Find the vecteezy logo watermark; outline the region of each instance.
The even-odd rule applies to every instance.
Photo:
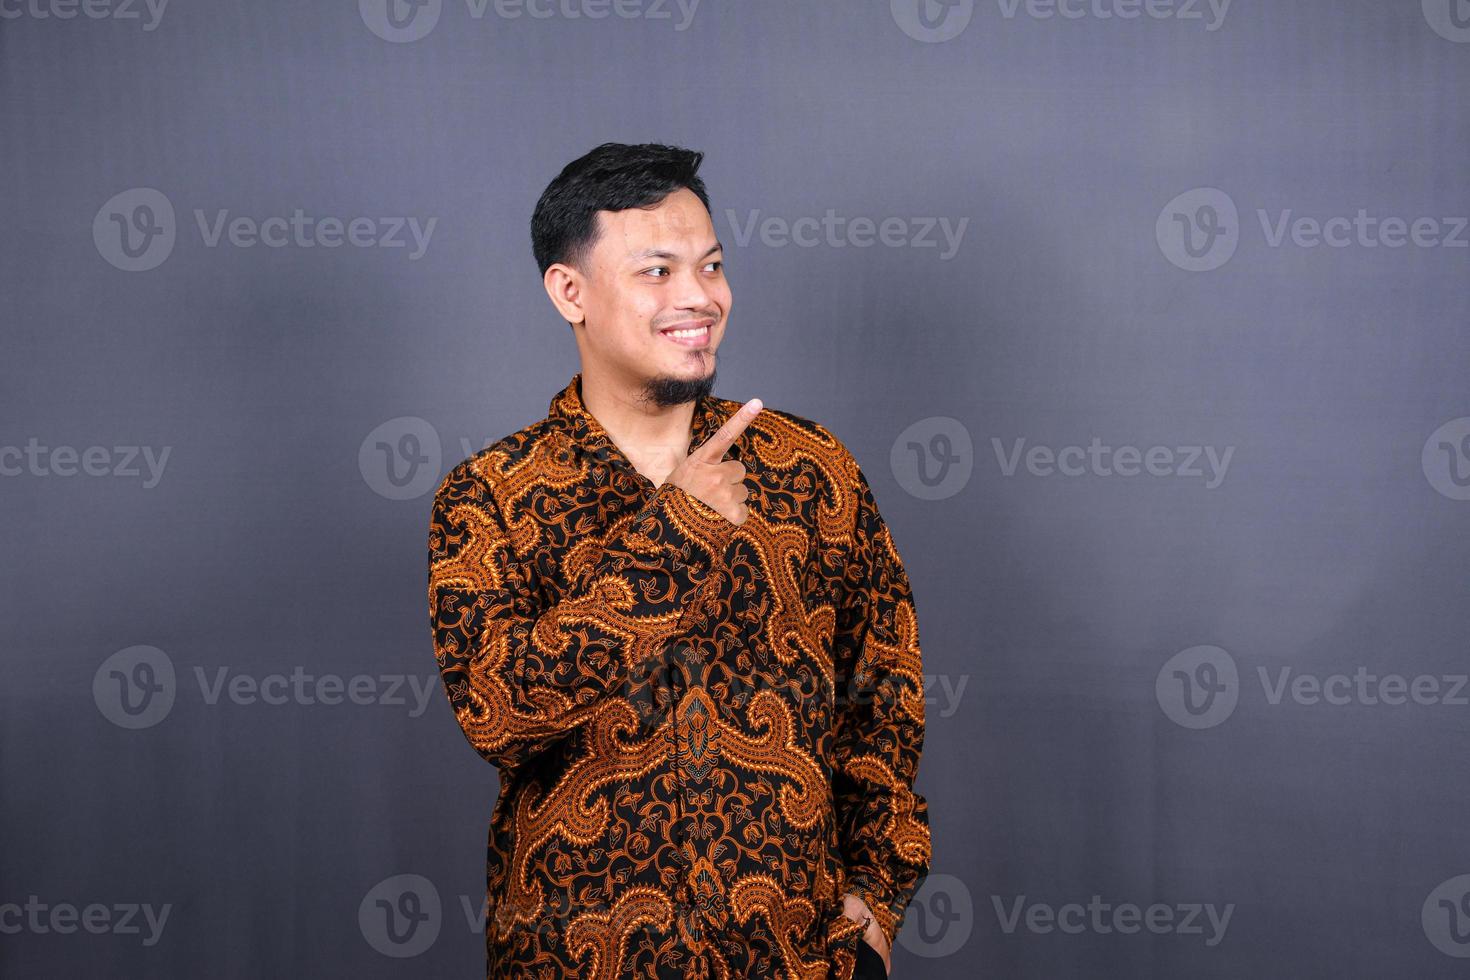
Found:
[[[1435,430],[1424,443],[1421,455],[1421,464],[1424,475],[1435,491],[1450,499],[1461,501],[1470,500],[1470,417],[1461,417],[1446,422]]]
[[[141,20],[143,11],[136,8],[142,6],[150,17],[141,24],[143,31],[151,31],[157,28],[169,0],[71,0],[0,0],[0,20],[14,20],[24,18],[43,20],[49,19],[66,20],[74,19],[79,11],[85,18],[93,20],[109,19],[123,21]]]
[[[1289,245],[1310,250],[1325,245],[1330,248],[1398,249],[1403,247],[1460,249],[1470,247],[1470,237],[1466,233],[1470,216],[1382,216],[1360,207],[1353,215],[1334,215],[1323,218],[1295,215],[1293,209],[1279,209],[1274,212],[1259,207],[1256,212],[1265,246],[1276,250]],[[1242,233],[1236,205],[1229,195],[1219,189],[1206,187],[1183,192],[1166,204],[1156,220],[1156,238],[1163,255],[1174,265],[1190,272],[1212,271],[1224,265],[1235,254]]]
[[[161,264],[172,252],[176,236],[175,213],[171,202],[163,193],[153,188],[141,187],[120,192],[105,202],[94,217],[93,236],[95,247],[105,260],[122,271],[137,272],[151,270]]]
[[[938,257],[942,262],[952,259],[959,249],[969,220],[966,216],[954,221],[947,217],[886,217],[877,220],[867,217],[846,217],[829,208],[822,217],[804,216],[789,220],[778,216],[761,217],[761,210],[749,210],[743,220],[735,209],[726,208],[725,213],[737,246],[746,248],[757,235],[762,246],[778,248],[793,244],[803,248],[822,246],[840,248],[848,246],[863,248],[878,244],[891,248],[943,248]],[[935,234],[936,227],[943,238],[943,244]]]
[[[1379,674],[1360,664],[1350,674],[1341,672],[1324,675],[1297,671],[1289,665],[1271,668],[1261,665],[1255,671],[1265,706],[1292,705],[1317,708],[1346,706],[1395,707],[1404,705],[1470,707],[1470,674],[1423,674],[1411,676],[1395,673]],[[1155,679],[1156,698],[1165,715],[1184,728],[1203,729],[1222,724],[1235,709],[1244,688],[1233,656],[1219,647],[1205,645],[1190,648],[1174,655],[1160,669]]]
[[[384,422],[369,433],[359,446],[358,457],[359,470],[369,488],[379,495],[392,500],[415,499],[434,489],[441,474],[443,455],[440,434],[430,422],[415,416],[402,416]],[[499,438],[492,436],[477,439],[467,436],[458,436],[461,459],[467,459],[497,442]]]
[[[176,678],[172,660],[161,650],[153,646],[139,645],[119,650],[104,661],[94,674],[93,689],[94,700],[103,716],[117,726],[128,729],[142,729],[152,727],[164,719],[172,709],[176,694]]]
[[[194,209],[193,214],[201,243],[207,248],[217,248],[224,244],[237,248],[338,248],[346,245],[355,248],[409,248],[408,261],[420,259],[427,251],[438,217],[431,217],[422,222],[415,216],[355,217],[315,216],[298,207],[288,216],[272,216],[261,219],[244,215],[231,216],[229,209]],[[119,192],[103,204],[93,219],[93,241],[100,255],[114,267],[129,272],[149,271],[161,265],[172,253],[177,239],[177,225],[173,204],[161,191],[144,187]]]
[[[395,958],[411,958],[426,952],[437,939],[448,917],[438,889],[429,878],[417,874],[396,874],[371,887],[359,905],[358,922],[363,937],[378,953]],[[534,911],[536,921],[534,925],[517,924],[514,928],[553,931],[563,935],[567,924],[575,918],[579,911],[606,914],[610,911],[605,905],[575,906],[565,896],[547,895]],[[484,934],[487,924],[489,905],[488,896],[483,894],[477,899],[462,893],[456,896],[468,933]],[[514,909],[503,904],[498,910],[508,921],[515,918]]]
[[[1100,935],[1150,933],[1156,935],[1202,936],[1206,947],[1216,947],[1225,937],[1236,904],[1228,903],[1218,909],[1214,903],[1154,903],[1144,906],[1128,902],[1114,904],[1103,901],[1102,896],[1094,894],[1087,904],[1069,903],[1058,906],[1040,902],[1027,903],[1027,896],[1021,895],[1009,899],[993,894],[991,898],[1002,931],[1008,935],[1016,933],[1024,924],[1025,931],[1041,936],[1055,932],[1074,935],[1088,933]]]
[[[95,935],[113,935],[142,936],[141,945],[152,948],[160,941],[173,906],[168,902],[156,907],[150,903],[91,903],[81,907],[68,902],[46,903],[32,893],[24,905],[12,902],[0,904],[0,934],[11,935],[26,933],[41,935],[51,933],[67,935],[82,931]]]
[[[384,955],[397,958],[416,957],[429,949],[438,937],[442,924],[442,906],[438,890],[428,878],[414,874],[399,874],[383,880],[368,891],[359,906],[358,921],[363,936],[373,948]]]
[[[1024,437],[1015,439],[1008,450],[1000,438],[992,437],[992,445],[1002,476],[1013,477],[1020,471],[1023,451],[1026,472],[1035,477],[1045,477],[1060,474],[1064,476],[1131,477],[1140,476],[1203,479],[1205,489],[1217,489],[1225,479],[1235,447],[1227,446],[1222,450],[1212,445],[1152,446],[1145,449],[1130,445],[1115,447],[1103,444],[1099,436],[1093,436],[1087,446],[1071,445],[1056,449],[1043,445],[1034,445],[1027,449]],[[1207,470],[1200,465],[1201,458],[1207,465]]]
[[[1201,21],[1207,33],[1217,31],[1223,24],[1232,0],[996,0],[996,5],[1004,21],[1014,21],[1019,15],[1036,21],[1065,20],[1129,21],[1144,18],[1154,20]],[[921,42],[936,43],[951,40],[966,29],[974,13],[975,0],[890,0],[890,12],[895,22],[906,35]]]
[[[153,489],[161,480],[173,447],[135,446],[131,445],[75,447],[66,445],[53,447],[44,445],[35,437],[30,437],[24,447],[0,445],[0,476],[71,477],[79,475],[90,477],[143,478],[143,489]],[[140,461],[146,472],[139,468]]]
[[[967,885],[955,875],[931,872],[927,875],[912,899],[905,914],[904,925],[897,938],[900,946],[921,957],[935,959],[951,955],[963,948],[970,938],[974,923],[974,908],[972,895]]]
[[[358,0],[359,14],[364,24],[372,33],[386,41],[397,43],[407,43],[421,39],[434,29],[442,14],[442,0]]]
[[[1167,717],[1182,727],[1193,729],[1209,728],[1220,724],[1230,717],[1238,702],[1240,690],[1238,671],[1234,660],[1227,651],[1213,645],[1199,645],[1176,653],[1157,672],[1155,684],[1156,701]]]
[[[407,708],[410,718],[422,716],[440,683],[437,675],[361,674],[312,673],[299,664],[285,672],[257,675],[222,666],[209,669],[196,665],[192,670],[202,703],[214,707],[225,701],[238,706],[333,706],[345,704]],[[170,714],[180,689],[171,657],[156,647],[141,645],[120,650],[105,659],[93,676],[93,698],[101,714],[119,727],[136,730],[155,726]]]
[[[1470,43],[1470,4],[1463,0],[1421,0],[1423,14],[1430,27],[1440,36],[1448,40],[1459,43]]]
[[[955,495],[967,485],[973,471],[974,451],[970,433],[962,422],[949,416],[935,416],[919,420],[905,428],[896,438],[890,450],[890,468],[898,484],[914,497],[924,500],[941,500]]]
[[[965,30],[972,18],[974,10],[974,0],[890,0],[890,12],[895,22],[903,32],[913,39],[927,43],[938,43],[952,39]]]
[[[1435,887],[1424,900],[1421,910],[1421,926],[1430,943],[1447,956],[1470,959],[1470,874],[1462,874],[1446,880]]]
[[[1165,257],[1174,265],[1188,271],[1209,271],[1220,267],[1232,257],[1239,243],[1239,220],[1235,204],[1227,194],[1219,189],[1206,187],[1187,191],[1177,196],[1165,205],[1156,222],[1156,239]]]
[[[383,423],[370,432],[360,444],[358,460],[360,472],[368,486],[379,495],[392,500],[416,499],[434,488],[439,478],[442,460],[442,450],[439,434],[432,424],[421,418],[403,415]]]
[[[603,20],[611,16],[626,20],[670,21],[676,33],[690,28],[700,0],[465,0],[468,16],[475,21],[483,20],[489,12],[503,20]],[[379,38],[394,43],[414,42],[424,37],[439,23],[443,5],[442,0],[358,0],[359,14],[366,27]]]

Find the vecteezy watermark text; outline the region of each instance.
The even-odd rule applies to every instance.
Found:
[[[393,673],[344,675],[336,673],[311,671],[298,664],[287,671],[251,673],[224,666],[209,669],[196,665],[192,671],[202,703],[213,707],[225,702],[238,706],[314,706],[360,705],[408,709],[409,718],[423,715],[441,683],[436,674],[418,675]],[[93,698],[103,716],[123,729],[144,729],[160,723],[170,712],[181,690],[172,658],[158,647],[139,645],[120,650],[108,657],[93,674]]]
[[[1264,703],[1269,707],[1298,706],[1319,710],[1323,707],[1363,706],[1383,710],[1411,710],[1415,707],[1470,707],[1470,675],[1459,673],[1420,674],[1412,675],[1394,672],[1379,673],[1365,665],[1357,665],[1350,672],[1338,671],[1323,674],[1298,670],[1288,665],[1273,667],[1258,665],[1255,671]],[[1155,676],[1155,697],[1163,713],[1182,728],[1203,729],[1219,726],[1232,715],[1244,692],[1241,672],[1233,655],[1218,646],[1203,644],[1177,652],[1162,665]]]
[[[1036,444],[1025,450],[1026,439],[1016,438],[1008,450],[1001,439],[992,437],[992,446],[1002,474],[1011,478],[1020,471],[1023,449],[1025,470],[1032,476],[1043,477],[1055,474],[1071,477],[1090,475],[1102,477],[1131,477],[1143,475],[1158,477],[1203,478],[1205,489],[1214,489],[1223,484],[1235,447],[1226,445],[1223,451],[1212,445],[1190,445],[1173,447],[1157,445],[1144,449],[1129,445],[1114,447],[1102,443],[1101,438],[1094,435],[1087,446],[1074,445],[1057,448]],[[1208,473],[1200,464],[1201,458],[1208,465]]]
[[[29,438],[24,447],[0,445],[0,476],[70,477],[74,476],[135,478],[144,477],[142,487],[152,490],[161,480],[173,447],[122,445],[109,447],[97,445],[82,448],[66,445],[46,446],[35,436]],[[138,467],[141,462],[147,473]]]
[[[79,15],[90,20],[141,21],[142,31],[154,31],[158,26],[170,0],[66,0],[0,0],[0,20],[15,20],[24,18],[38,20],[72,20]],[[149,16],[147,20],[142,19],[144,9]]]
[[[1376,213],[1367,208],[1358,208],[1351,214],[1303,215],[1288,207],[1271,211],[1260,207],[1255,212],[1263,242],[1268,248],[1335,249],[1470,249],[1470,217],[1459,215],[1429,215],[1407,216]],[[1156,239],[1161,252],[1170,263],[1188,272],[1210,272],[1225,265],[1235,254],[1245,234],[1235,200],[1224,191],[1214,187],[1198,187],[1171,198],[1156,218]]]
[[[420,258],[427,252],[438,218],[410,216],[340,216],[310,214],[298,206],[288,215],[255,216],[235,214],[228,209],[193,209],[194,221],[202,245],[211,249],[223,246],[245,249],[261,246],[272,249],[299,248],[407,249],[409,262]],[[154,188],[136,187],[117,193],[100,207],[93,220],[93,242],[100,255],[112,266],[131,273],[151,270],[162,264],[173,250],[180,230],[172,202],[166,195]]]
[[[1219,909],[1212,903],[1153,903],[1143,906],[1131,902],[1113,903],[1103,901],[1102,896],[1094,894],[1086,904],[1068,903],[1057,906],[1042,902],[1027,902],[1027,895],[1018,895],[1012,901],[995,894],[990,897],[1002,931],[1010,936],[1024,926],[1025,931],[1041,935],[1057,932],[1069,934],[1134,934],[1145,931],[1157,935],[1204,936],[1204,945],[1214,947],[1224,939],[1235,905],[1229,902]]]
[[[738,247],[746,247],[758,236],[761,246],[780,248],[790,244],[805,248],[821,246],[866,248],[878,244],[891,248],[944,248],[937,256],[942,262],[953,258],[960,248],[970,218],[890,216],[878,219],[863,216],[849,217],[837,214],[836,209],[828,208],[821,217],[803,216],[792,219],[772,215],[764,217],[759,209],[747,211],[743,218],[736,210],[727,208],[724,213]]]
[[[38,895],[31,894],[23,905],[15,902],[0,904],[0,934],[15,935],[23,933],[67,935],[82,931],[95,935],[142,935],[142,946],[153,947],[160,941],[173,906],[169,902],[156,907],[150,903],[90,903],[81,907],[67,902],[49,903],[42,901]]]
[[[465,0],[466,13],[471,20],[482,21],[490,14],[501,20],[514,21],[525,19],[539,21],[600,21],[611,17],[623,20],[669,21],[676,32],[686,31],[691,25],[701,0]],[[358,0],[359,14],[365,26],[380,39],[395,43],[408,43],[422,39],[435,28],[443,12],[444,0]]]
[[[1222,27],[1232,0],[994,0],[1002,19],[1008,22],[1023,17],[1035,21],[1174,21],[1194,25],[1203,24],[1205,32],[1216,32]],[[926,43],[938,43],[951,40],[966,30],[975,14],[977,0],[890,0],[891,16],[900,29],[911,38]]]
[[[1156,20],[1201,21],[1206,32],[1216,32],[1223,24],[1232,0],[995,0],[1005,20],[1014,20],[1020,13],[1034,20],[1062,19],[1067,20],[1134,20],[1142,18]]]

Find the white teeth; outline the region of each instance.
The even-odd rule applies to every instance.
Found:
[[[682,337],[692,337],[700,335],[706,332],[706,328],[680,329],[665,331],[666,335]]]

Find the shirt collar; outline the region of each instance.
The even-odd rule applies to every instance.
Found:
[[[577,372],[564,388],[554,396],[550,402],[548,416],[552,423],[572,441],[590,452],[594,457],[604,461],[616,460],[631,465],[596,418],[586,408],[581,396],[581,372]],[[703,444],[732,414],[719,398],[712,395],[703,395],[696,400],[692,421],[691,449]],[[729,454],[733,458],[738,458],[738,441]]]

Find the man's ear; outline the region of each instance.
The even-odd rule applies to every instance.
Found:
[[[580,324],[585,322],[586,314],[583,308],[583,293],[585,281],[581,272],[563,263],[554,263],[547,270],[543,278],[543,284],[549,297],[563,319],[570,324]]]

